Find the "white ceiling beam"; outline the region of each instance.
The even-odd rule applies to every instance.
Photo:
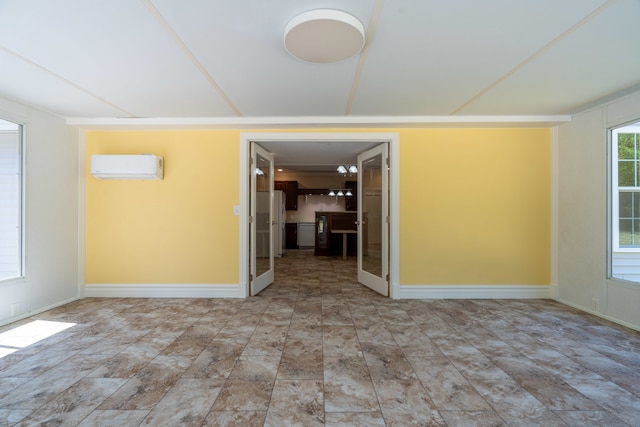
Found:
[[[493,116],[322,116],[288,117],[204,117],[182,118],[67,118],[67,125],[88,129],[107,129],[111,128],[126,129],[162,129],[173,128],[184,129],[188,128],[223,129],[250,129],[263,128],[267,129],[286,128],[300,128],[361,127],[370,128],[445,127],[449,126],[482,127],[550,127],[563,123],[571,121],[572,115],[540,115],[524,116],[520,115],[508,116]]]

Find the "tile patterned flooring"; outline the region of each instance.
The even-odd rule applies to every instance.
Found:
[[[425,426],[640,426],[640,334],[550,300],[389,300],[355,283],[354,259],[314,257],[307,251],[291,251],[276,264],[276,282],[257,297],[245,299],[84,299],[1,328],[0,333],[35,320],[74,322],[75,326],[0,359],[0,425],[129,426]]]

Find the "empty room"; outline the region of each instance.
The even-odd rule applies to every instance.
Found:
[[[356,2],[281,0],[194,1],[148,0],[80,1],[2,0],[0,12],[0,425],[159,426],[637,426],[640,419],[640,73],[639,2],[631,0],[453,1],[364,0]]]

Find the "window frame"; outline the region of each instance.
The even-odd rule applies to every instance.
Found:
[[[640,181],[637,186],[629,186],[619,187],[618,182],[619,161],[618,154],[618,133],[633,133],[640,134],[640,122],[634,121],[629,124],[613,127],[609,129],[609,171],[610,169],[609,178],[610,183],[609,188],[609,198],[610,222],[609,227],[611,239],[610,256],[615,252],[624,252],[633,253],[640,252],[640,243],[636,246],[620,246],[620,226],[619,197],[621,192],[635,192],[640,193]],[[640,143],[636,159],[640,162]],[[619,131],[624,130],[624,132]]]
[[[0,285],[18,280],[24,280],[26,275],[26,235],[25,228],[26,211],[25,207],[26,203],[26,181],[25,177],[26,163],[25,155],[26,127],[25,123],[17,120],[0,115],[0,121],[11,123],[18,126],[18,143],[17,152],[18,160],[17,164],[18,168],[18,195],[17,199],[18,203],[18,221],[17,226],[19,230],[18,234],[18,247],[16,275],[11,277],[0,278]]]

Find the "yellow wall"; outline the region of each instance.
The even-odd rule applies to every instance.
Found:
[[[384,129],[380,132],[398,131],[400,136],[400,285],[423,284],[548,284],[550,280],[550,133],[548,129]],[[86,172],[86,283],[173,283],[235,284],[239,281],[239,217],[232,215],[232,207],[239,204],[239,131],[92,131],[87,133],[87,166],[91,154],[128,153],[152,153],[165,157],[165,179],[161,181],[99,181]]]
[[[200,284],[231,284],[239,282],[239,217],[233,215],[233,206],[239,204],[239,132],[229,131],[87,131],[86,222],[86,283],[107,284]],[[99,180],[88,174],[90,154],[135,154],[150,153],[163,156],[165,160],[165,175],[163,181],[117,181]]]
[[[401,230],[400,243],[400,281],[402,285],[415,284],[550,284],[550,133],[548,129],[425,129],[402,131],[400,135]]]

